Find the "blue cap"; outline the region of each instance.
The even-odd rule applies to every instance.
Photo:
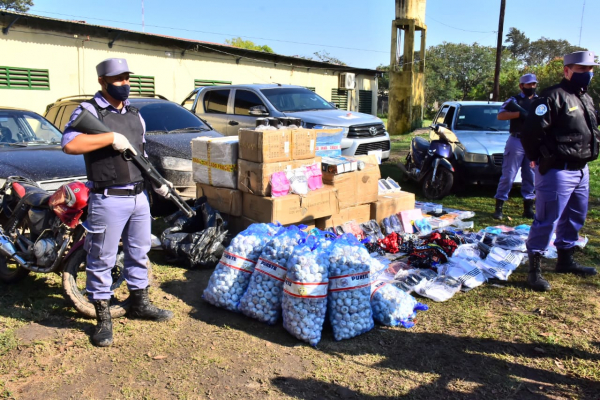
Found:
[[[594,52],[588,51],[577,51],[564,56],[564,66],[572,64],[587,66],[598,66],[599,64],[595,62],[595,56]]]
[[[520,77],[519,83],[522,84],[536,83],[538,82],[535,74],[529,73]]]
[[[104,76],[116,76],[126,72],[133,73],[133,72],[129,70],[128,65],[126,59],[122,58],[109,58],[99,63],[96,67],[97,73],[99,77]]]

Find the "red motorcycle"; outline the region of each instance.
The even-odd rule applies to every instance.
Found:
[[[9,177],[0,190],[0,282],[13,283],[22,279],[31,272],[42,273],[55,273],[62,275],[63,295],[79,312],[88,317],[95,318],[95,309],[88,299],[85,287],[85,268],[87,254],[83,247],[86,231],[81,222],[86,217],[89,191],[84,183],[76,181],[64,185],[52,194],[39,187],[33,180],[20,177]],[[120,251],[116,263],[112,270],[113,283],[110,288],[116,293],[111,300],[111,316],[116,317],[124,315],[129,305],[128,292],[123,286],[123,255]]]

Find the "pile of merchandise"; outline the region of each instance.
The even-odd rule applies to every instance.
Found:
[[[375,323],[387,326],[414,327],[416,312],[429,309],[412,296],[420,296],[439,302],[447,301],[460,291],[469,291],[491,280],[507,280],[513,271],[526,260],[525,242],[530,229],[528,225],[488,227],[477,232],[465,231],[462,226],[472,226],[472,221],[463,221],[474,216],[473,212],[450,209],[431,203],[416,203],[418,208],[384,217],[380,226],[375,219],[358,225],[354,220],[324,231],[314,228],[307,232],[301,227],[276,224],[254,224],[236,236],[225,251],[202,297],[213,305],[237,312],[271,325],[282,319],[284,327],[290,334],[314,346],[319,342],[325,321],[331,325],[335,340],[349,339],[372,329]],[[444,227],[434,229],[435,221],[443,221]],[[587,242],[587,238],[581,238],[577,245],[583,247]],[[548,255],[552,257],[552,245]]]

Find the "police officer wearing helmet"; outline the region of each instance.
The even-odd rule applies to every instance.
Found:
[[[502,167],[502,175],[499,182],[496,195],[496,205],[493,219],[503,219],[503,203],[508,200],[508,196],[519,168],[521,169],[521,176],[522,180],[521,193],[524,199],[524,207],[523,218],[534,218],[535,214],[533,208],[535,199],[534,190],[534,172],[530,161],[525,154],[520,139],[526,113],[522,111],[513,111],[508,109],[515,103],[522,109],[526,111],[537,96],[535,93],[537,85],[537,77],[533,74],[525,74],[520,79],[520,93],[510,98],[503,104],[497,117],[498,120],[510,120],[510,136],[506,143]]]
[[[589,175],[587,163],[598,158],[600,137],[598,114],[587,90],[593,76],[593,69],[596,65],[594,52],[579,51],[564,56],[564,77],[560,83],[545,90],[533,104],[526,120],[521,140],[527,156],[537,164],[535,169],[536,215],[527,240],[527,247],[529,258],[529,273],[527,282],[534,290],[545,291],[550,290],[550,285],[541,275],[541,258],[550,243],[553,232],[556,231],[555,245],[558,253],[556,272],[591,276],[597,273],[595,268],[582,266],[574,261],[573,254],[579,231],[584,224],[587,213],[589,192]]]
[[[97,325],[92,336],[92,342],[98,346],[109,346],[113,343],[112,325],[109,302],[113,293],[110,288],[112,282],[111,271],[115,264],[119,243],[122,239],[124,255],[124,275],[130,293],[131,305],[127,315],[132,317],[160,321],[170,320],[174,313],[156,307],[149,302],[148,285],[147,254],[151,246],[151,219],[148,199],[140,169],[133,163],[125,160],[121,153],[128,149],[135,153],[144,153],[145,123],[138,110],[129,104],[128,98],[130,89],[129,80],[130,71],[126,59],[110,58],[99,63],[96,68],[101,90],[90,100],[82,103],[73,113],[63,135],[62,142],[63,151],[69,154],[84,154],[90,192],[87,220],[83,223],[86,229],[85,248],[87,252],[86,278],[86,289],[97,313]],[[98,134],[84,134],[70,127],[70,123],[81,113],[82,109],[86,109],[106,124],[113,132]],[[162,196],[168,196],[168,187],[164,185],[153,189]]]

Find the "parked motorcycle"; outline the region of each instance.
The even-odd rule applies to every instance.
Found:
[[[418,136],[411,141],[411,145],[409,153],[406,158],[405,164],[399,162],[398,166],[406,177],[421,184],[422,192],[427,199],[433,200],[437,200],[441,199],[450,193],[454,180],[454,169],[452,165],[454,145],[459,142],[457,136],[443,124],[437,124],[432,126],[432,130],[430,133],[430,142],[423,138]]]
[[[86,217],[89,189],[81,182],[71,182],[60,187],[55,193],[51,194],[38,186],[33,180],[20,177],[9,177],[0,189],[0,212],[3,222],[0,226],[0,280],[5,283],[13,283],[22,279],[31,272],[62,274],[63,292],[66,299],[81,313],[91,318],[95,317],[95,310],[85,291],[85,268],[87,254],[83,246],[86,231],[80,221]],[[112,271],[113,284],[110,289],[116,292],[111,302],[111,316],[116,317],[124,315],[129,305],[128,293],[124,288],[119,289],[124,280],[123,272],[123,257],[121,252]]]

